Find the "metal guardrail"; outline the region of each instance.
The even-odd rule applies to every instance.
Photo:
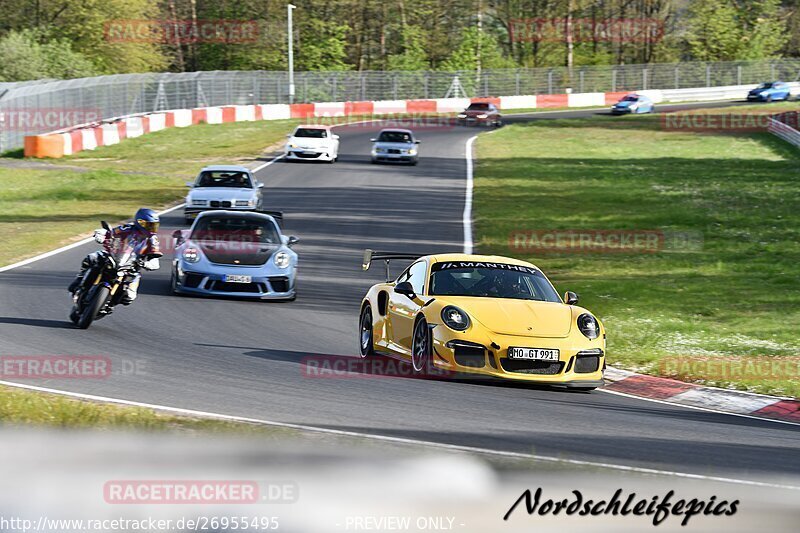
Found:
[[[602,66],[485,70],[478,75],[474,72],[417,71],[301,72],[295,74],[296,102],[359,101],[423,99],[451,96],[501,96],[600,92],[742,85],[777,79],[792,81],[800,79],[800,59],[785,60],[712,63],[690,63]],[[73,124],[39,124],[34,120],[24,127],[12,127],[13,113],[25,112],[34,114],[43,110],[81,111],[92,110],[102,119],[145,112],[207,106],[279,103],[288,103],[288,76],[286,72],[262,71],[214,71],[210,72],[134,74],[105,76],[68,80],[27,82],[0,88],[0,152],[22,147],[25,136],[42,133]]]

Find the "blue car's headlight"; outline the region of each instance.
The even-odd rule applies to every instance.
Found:
[[[198,249],[190,247],[191,248],[186,248],[183,252],[182,257],[186,262],[191,263],[197,263],[200,258],[200,253]]]
[[[287,253],[282,251],[277,253],[276,253],[273,259],[274,265],[281,269],[289,268],[288,267],[291,261],[290,255]]]

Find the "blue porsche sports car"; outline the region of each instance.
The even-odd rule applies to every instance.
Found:
[[[175,256],[172,267],[171,286],[173,293],[224,296],[270,300],[294,300],[296,296],[296,284],[297,254],[290,248],[299,240],[293,236],[284,236],[274,217],[263,213],[224,211],[207,211],[199,214],[190,230],[177,230],[173,233]]]
[[[787,83],[778,81],[759,84],[759,86],[749,92],[747,98],[748,101],[761,101],[768,102],[780,100],[788,100],[790,97],[790,88]]]
[[[645,96],[633,93],[634,94],[628,94],[615,104],[611,109],[612,114],[629,114],[650,113],[654,111],[655,107],[653,101],[649,98]]]

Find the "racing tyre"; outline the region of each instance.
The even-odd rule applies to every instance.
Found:
[[[175,268],[173,268],[171,272],[170,285],[170,290],[171,294],[176,295],[180,295],[180,292],[178,291],[177,284],[177,276]]]
[[[96,289],[90,302],[88,302],[83,312],[78,319],[77,326],[81,329],[88,329],[97,316],[99,312],[105,304],[110,294],[110,291],[108,287],[103,286]]]
[[[422,374],[427,374],[431,367],[431,355],[432,351],[430,334],[426,320],[422,317],[415,325],[412,339],[412,365],[415,372]]]
[[[77,325],[80,318],[80,314],[78,312],[77,305],[73,305],[72,309],[69,316],[70,321],[74,324]]]
[[[373,356],[374,352],[372,320],[372,315],[370,306],[368,305],[363,308],[359,324],[360,339],[359,337],[360,353],[362,358]]]
[[[771,103],[773,99],[771,94],[766,97],[766,102],[769,103]]]

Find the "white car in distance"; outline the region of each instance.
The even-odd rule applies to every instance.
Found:
[[[302,160],[307,161],[325,161],[333,164],[338,158],[339,136],[333,133],[330,127],[314,125],[302,125],[297,127],[292,134],[287,135],[287,142],[285,152],[285,160],[290,161]]]

